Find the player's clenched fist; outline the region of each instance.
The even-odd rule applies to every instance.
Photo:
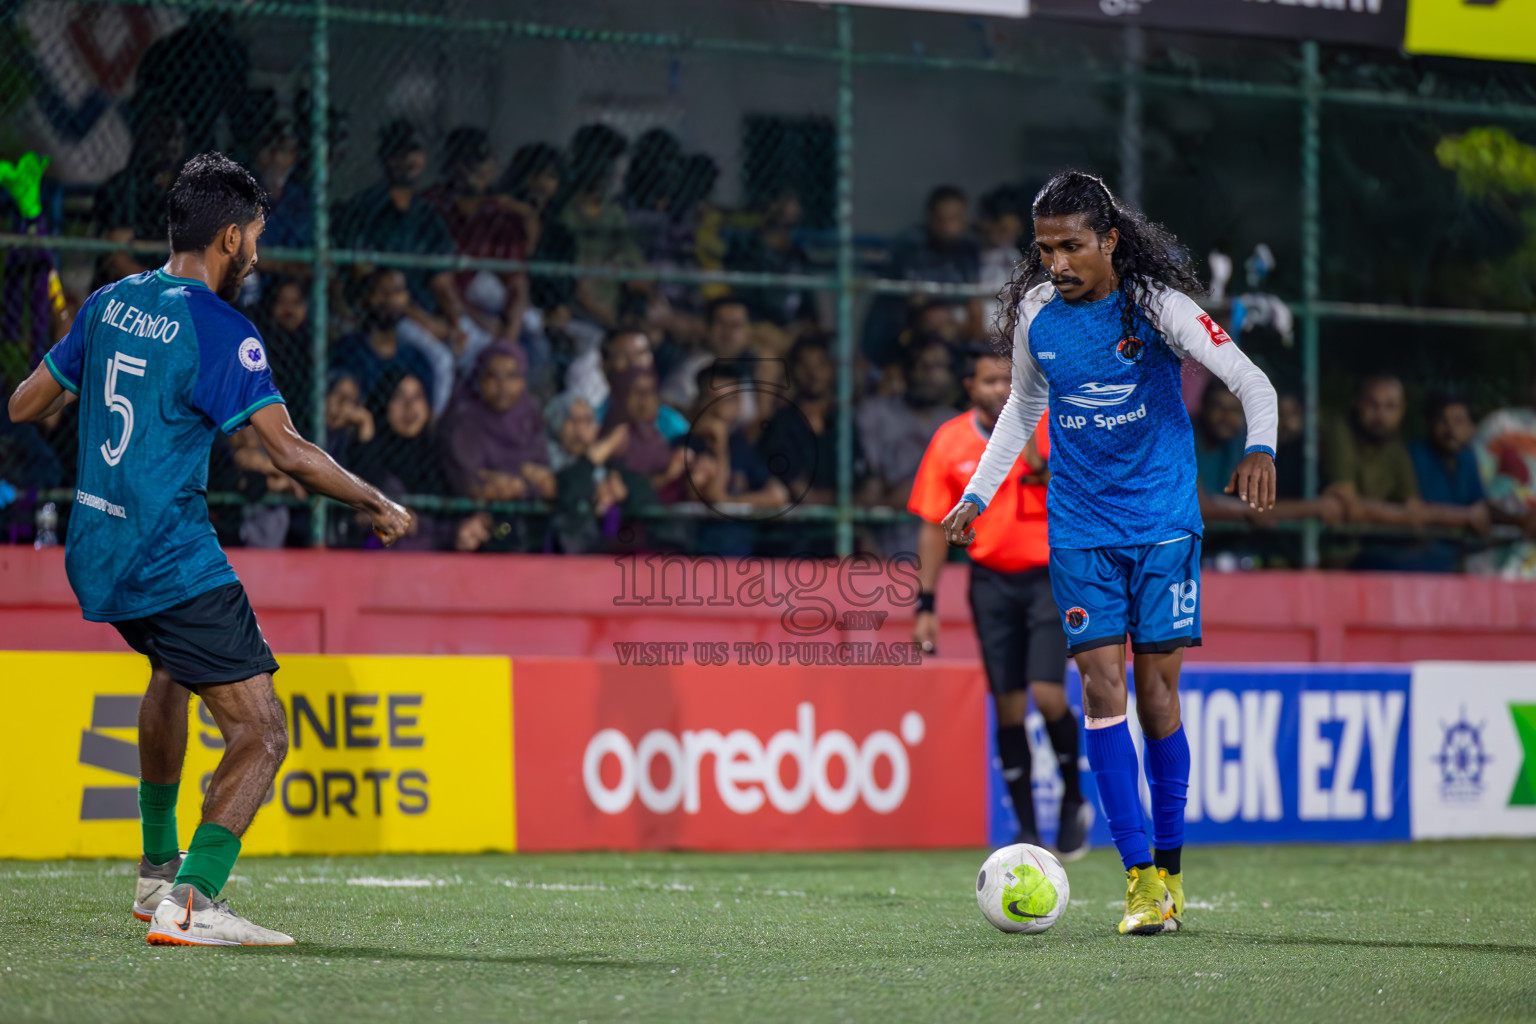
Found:
[[[944,519],[942,523],[948,543],[955,546],[967,546],[975,540],[975,528],[971,525],[980,513],[979,507],[971,501],[961,500]]]
[[[1228,494],[1233,494],[1257,511],[1268,511],[1274,508],[1276,498],[1277,476],[1274,461],[1266,452],[1256,451],[1247,455],[1239,464],[1224,490]]]
[[[413,517],[409,510],[385,497],[378,509],[372,515],[375,533],[385,545],[391,545],[407,533],[411,526]]]

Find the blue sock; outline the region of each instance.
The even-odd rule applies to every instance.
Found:
[[[1190,768],[1190,752],[1186,735],[1182,726],[1171,735],[1162,739],[1147,738],[1145,770],[1151,796],[1154,845],[1157,851],[1156,864],[1174,874],[1179,874],[1181,849],[1184,843],[1186,802]]]
[[[1089,766],[1093,772],[1102,807],[1125,869],[1151,863],[1138,789],[1138,768],[1136,752],[1127,725],[1122,722],[1110,727],[1085,729]]]

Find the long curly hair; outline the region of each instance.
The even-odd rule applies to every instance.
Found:
[[[1122,297],[1121,308],[1122,327],[1127,338],[1133,336],[1140,323],[1160,332],[1160,326],[1143,303],[1155,284],[1186,293],[1201,292],[1189,251],[1167,229],[1117,200],[1101,179],[1081,171],[1067,170],[1055,174],[1035,196],[1031,209],[1033,218],[1084,214],[1089,228],[1101,239],[1113,228],[1120,234],[1111,259]],[[999,350],[1011,355],[1012,339],[1019,318],[1019,305],[1028,290],[1048,278],[1038,246],[1032,243],[1007,286],[999,293],[1000,307],[994,323],[994,338]]]

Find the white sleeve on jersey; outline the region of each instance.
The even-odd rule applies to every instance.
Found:
[[[1262,447],[1274,454],[1277,442],[1278,406],[1275,389],[1267,377],[1196,302],[1184,294],[1170,290],[1159,290],[1153,301],[1157,306],[1158,323],[1164,337],[1175,354],[1198,361],[1212,371],[1240,399],[1248,425],[1246,448]]]
[[[1028,345],[1028,325],[1054,293],[1054,287],[1047,282],[1030,290],[1020,303],[1018,323],[1014,332],[1012,381],[1010,395],[994,426],[983,454],[965,490],[965,495],[981,498],[983,510],[990,503],[1033,434],[1048,404],[1049,386],[1038,364],[1030,353]]]

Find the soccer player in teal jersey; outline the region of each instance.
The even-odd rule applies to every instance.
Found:
[[[1184,648],[1200,645],[1200,519],[1192,429],[1181,395],[1181,361],[1194,358],[1212,370],[1242,402],[1248,423],[1247,452],[1225,487],[1259,512],[1274,507],[1277,404],[1273,386],[1187,293],[1198,290],[1188,252],[1168,232],[1117,201],[1100,179],[1070,170],[1050,180],[1033,201],[1034,243],[1010,285],[998,340],[1013,347],[1012,390],[965,493],[943,523],[951,544],[964,544],[1048,406],[1051,426],[1048,523],[1051,587],[1083,682],[1087,750],[1105,815],[1126,871],[1127,899],[1120,934],[1152,934],[1179,929],[1185,905],[1181,858],[1190,757],[1180,720],[1177,688]],[[1145,772],[1151,796],[1155,858],[1149,849],[1138,791],[1136,750],[1127,726],[1126,632],[1130,632],[1138,716],[1146,741]]]
[[[144,845],[133,911],[150,923],[150,944],[207,945],[291,945],[292,938],[249,922],[217,899],[240,851],[240,843],[287,752],[286,724],[271,676],[278,668],[235,573],[218,545],[205,505],[207,472],[213,435],[252,426],[275,465],[308,488],[369,514],[380,539],[391,544],[408,528],[410,514],[297,435],[273,380],[258,330],[230,305],[253,266],[269,202],[251,174],[219,153],[204,153],[185,164],[168,197],[171,257],[165,266],[109,284],[86,299],[69,332],[9,399],[14,422],[37,421],[77,398],[80,403],[76,499],[66,538],[65,568],[86,620],[110,622],[131,647],[148,657],[153,671],[139,711],[140,805]],[[203,818],[185,855],[180,855],[175,810],[187,741],[189,696],[196,691],[225,738],[225,751],[204,795]]]

